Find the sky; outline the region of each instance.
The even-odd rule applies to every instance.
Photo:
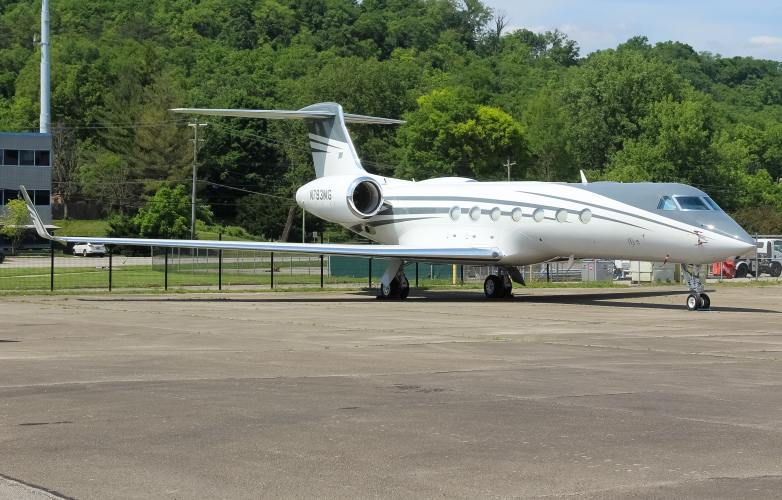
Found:
[[[782,1],[777,0],[581,0],[484,0],[483,4],[497,11],[506,11],[510,22],[504,33],[523,28],[536,32],[559,30],[578,43],[582,58],[595,50],[613,48],[635,36],[646,36],[651,44],[667,41],[678,41],[692,46],[696,52],[706,51],[726,57],[749,56],[759,59],[769,59],[782,62]]]

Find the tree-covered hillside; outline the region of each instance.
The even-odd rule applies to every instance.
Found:
[[[172,107],[295,109],[320,101],[340,102],[347,112],[408,120],[403,126],[354,125],[350,130],[365,167],[375,173],[419,179],[443,175],[463,175],[486,180],[507,178],[506,161],[515,162],[512,178],[575,182],[581,168],[590,180],[685,182],[702,188],[730,212],[762,205],[782,214],[782,63],[696,52],[684,42],[649,43],[645,37],[635,37],[615,49],[580,55],[577,42],[560,32],[506,31],[508,19],[473,0],[51,0],[52,110],[55,148],[55,190],[67,200],[79,196],[95,199],[120,212],[135,212],[142,195],[152,195],[162,182],[189,183],[193,152],[188,117],[167,112]],[[216,118],[200,131],[207,140],[199,155],[199,192],[219,218],[238,218],[249,230],[279,238],[295,189],[314,176],[303,123]],[[32,40],[40,25],[40,2],[0,0],[0,131],[36,131],[38,126],[39,52]]]

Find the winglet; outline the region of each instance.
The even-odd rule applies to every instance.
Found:
[[[43,222],[35,208],[24,186],[20,186],[21,193],[26,203],[28,213],[31,218],[36,229],[40,237],[50,240],[55,240],[55,238],[46,230]]]

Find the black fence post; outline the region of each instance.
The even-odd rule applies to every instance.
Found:
[[[274,253],[270,251],[271,271],[271,277],[270,288],[273,289],[274,287]]]
[[[415,264],[415,274],[416,272],[415,281],[415,287],[417,288],[419,285],[419,264],[417,261]]]
[[[320,254],[320,285],[322,289],[324,286],[324,256]]]
[[[168,253],[168,247],[164,247],[164,290],[168,290],[168,257],[167,259]]]
[[[109,267],[109,292],[113,291],[112,290],[112,247],[110,246],[108,247]]]
[[[461,265],[460,268],[460,277],[461,283],[463,286],[464,282],[464,265]]]
[[[50,286],[50,291],[52,291],[53,293],[54,287],[54,244],[50,242],[51,256],[51,265]]]
[[[223,250],[219,248],[219,254],[218,277],[218,290],[221,291],[222,289],[222,274],[223,254]],[[222,233],[219,233],[218,238],[220,242],[222,239]]]
[[[370,256],[368,266],[368,276],[369,287],[371,290],[372,280],[372,259]]]

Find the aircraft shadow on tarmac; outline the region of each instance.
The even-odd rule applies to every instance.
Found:
[[[523,304],[529,303],[600,306],[618,308],[636,308],[670,310],[683,310],[684,300],[671,304],[649,303],[640,300],[666,296],[685,296],[690,292],[684,291],[632,291],[545,295],[535,295],[534,291],[518,293],[506,299],[491,299],[478,298],[475,290],[411,290],[411,296],[405,301],[414,302],[424,301],[434,303],[459,303],[480,304],[484,301],[488,303]],[[331,294],[325,294],[321,297],[296,297],[296,292],[287,292],[284,294],[264,295],[259,299],[256,294],[253,298],[247,297],[163,297],[157,296],[124,298],[100,297],[84,297],[77,300],[106,302],[110,301],[133,302],[169,301],[176,302],[214,302],[225,301],[235,303],[255,303],[264,302],[264,298],[268,296],[270,302],[297,303],[346,303],[345,298],[336,297]],[[723,312],[735,312],[776,314],[780,311],[756,308],[732,307],[728,305],[717,305],[712,309]],[[360,292],[347,292],[370,300],[376,298],[377,290],[365,290]],[[382,302],[397,302],[391,300]]]

